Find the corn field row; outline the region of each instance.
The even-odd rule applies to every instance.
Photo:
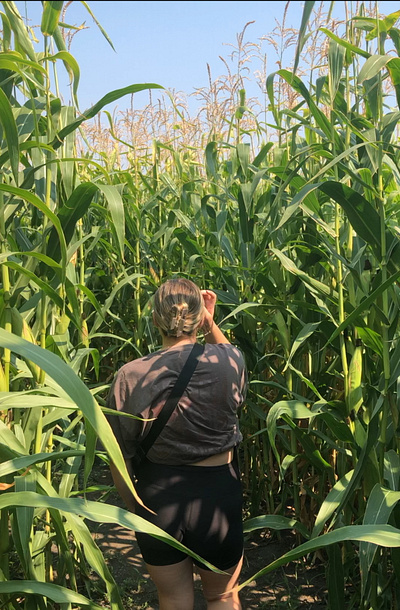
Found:
[[[124,610],[118,587],[87,526],[90,521],[117,523],[131,529],[160,533],[108,503],[85,499],[94,460],[113,460],[132,487],[121,454],[104,415],[105,395],[119,365],[159,347],[159,337],[152,333],[150,298],[161,281],[183,274],[218,294],[218,323],[245,355],[249,376],[248,398],[240,416],[244,439],[240,455],[246,499],[245,529],[297,530],[298,546],[256,574],[256,579],[289,562],[319,552],[326,559],[329,608],[394,609],[400,604],[400,434],[398,385],[400,378],[400,179],[398,126],[400,117],[400,11],[382,17],[378,3],[369,8],[345,2],[346,18],[341,25],[331,19],[329,3],[306,2],[293,51],[293,65],[264,76],[262,111],[247,97],[241,72],[202,91],[206,110],[193,119],[175,97],[113,117],[106,106],[138,92],[161,93],[161,84],[134,84],[110,93],[81,115],[76,103],[66,106],[53,88],[54,70],[68,70],[74,102],[78,96],[79,67],[67,44],[66,7],[63,2],[44,2],[41,29],[44,47],[39,52],[13,1],[1,2],[0,103],[0,347],[0,598],[3,609],[99,608],[92,596],[90,571],[98,573],[112,610]],[[293,45],[293,31],[281,30],[282,40]],[[244,70],[247,51],[241,36],[238,40]],[[96,451],[97,437],[108,450],[107,454]],[[312,67],[303,64],[303,56],[314,57]]]

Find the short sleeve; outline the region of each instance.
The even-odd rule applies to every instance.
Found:
[[[132,415],[131,404],[127,383],[123,371],[120,371],[114,379],[110,388],[106,403],[107,408],[116,411],[115,415],[108,412],[106,416],[113,431],[125,459],[131,459],[135,452],[135,442],[141,431],[142,427],[142,421],[133,417],[128,417],[124,414]]]

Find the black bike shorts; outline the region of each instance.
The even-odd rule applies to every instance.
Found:
[[[155,464],[146,459],[140,468],[136,488],[139,496],[145,505],[157,514],[152,514],[136,502],[135,513],[161,528],[198,555],[219,569],[226,570],[236,565],[241,559],[243,553],[242,490],[236,462],[219,466],[195,466],[191,465],[177,466]],[[144,561],[151,565],[170,565],[183,560],[188,556],[179,550],[145,533],[136,532],[136,538]],[[205,569],[205,565],[194,559],[194,563]]]

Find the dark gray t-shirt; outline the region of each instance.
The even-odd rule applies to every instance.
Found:
[[[246,369],[241,352],[231,344],[206,344],[204,352],[182,397],[170,418],[148,453],[148,457],[152,462],[176,465],[193,463],[227,450],[238,444],[243,439],[239,429],[237,412],[244,399],[246,388]],[[192,348],[192,343],[161,350],[126,364],[118,371],[110,390],[107,407],[147,419],[156,417],[162,408]],[[109,415],[108,419],[126,460],[134,456],[134,442],[147,434],[152,423],[125,417]]]

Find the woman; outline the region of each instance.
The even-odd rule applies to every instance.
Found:
[[[237,411],[243,402],[246,385],[246,372],[242,354],[229,341],[214,322],[216,294],[209,290],[201,290],[191,281],[184,279],[172,279],[163,284],[155,293],[153,319],[162,336],[162,349],[124,365],[119,371],[110,390],[108,406],[117,410],[140,416],[148,420],[159,414],[197,338],[198,332],[201,328],[206,344],[195,370],[174,412],[148,452],[146,459],[136,474],[138,478],[136,489],[145,507],[136,503],[116,468],[110,465],[116,488],[130,510],[162,528],[204,559],[226,573],[220,574],[206,568],[200,563],[196,566],[201,579],[208,610],[237,610],[241,607],[236,587],[242,563],[243,547],[242,516],[242,495],[236,456],[236,447],[242,438],[238,425]],[[194,604],[193,562],[191,557],[149,535],[137,532],[136,538],[149,573],[157,588],[161,610],[190,610]],[[129,469],[135,450],[135,442],[147,435],[151,422],[111,416],[110,421]]]

